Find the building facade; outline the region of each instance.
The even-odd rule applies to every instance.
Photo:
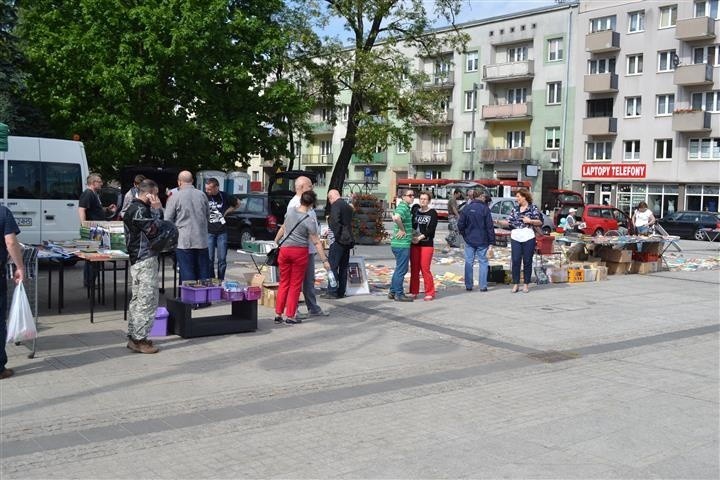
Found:
[[[345,193],[367,189],[387,201],[394,200],[396,180],[402,178],[466,180],[482,178],[531,181],[536,196],[551,188],[571,186],[573,171],[571,163],[575,137],[575,71],[571,68],[572,45],[576,43],[572,27],[578,8],[576,3],[556,5],[464,24],[459,28],[470,37],[465,53],[449,51],[432,58],[419,57],[415,52],[407,51],[415,68],[427,74],[430,82],[423,87],[437,89],[446,93],[446,100],[441,102],[436,120],[431,123],[415,123],[415,138],[409,150],[393,144],[386,150],[376,152],[371,163],[353,157],[348,173]],[[313,131],[300,156],[300,167],[317,172],[319,197],[323,198],[346,131],[349,91],[339,97],[340,110],[334,113],[320,104],[313,113],[311,120]],[[338,119],[334,127],[331,122],[334,116]]]
[[[576,90],[576,114],[573,127],[577,135],[573,155],[575,159],[572,176],[575,189],[583,191],[587,203],[608,203],[630,213],[640,201],[646,201],[656,216],[662,216],[677,210],[707,210],[717,212],[720,198],[720,56],[718,0],[661,2],[637,0],[619,0],[614,2],[598,1],[582,1],[579,6],[576,25],[581,48],[576,48],[573,63],[578,69],[577,78],[584,85]]]

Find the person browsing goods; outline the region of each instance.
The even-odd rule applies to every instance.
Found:
[[[414,298],[404,295],[404,277],[408,271],[410,255],[410,249],[412,237],[412,213],[410,207],[414,200],[414,192],[411,190],[405,190],[396,208],[392,217],[394,223],[394,227],[391,242],[391,250],[395,258],[396,262],[395,270],[392,276],[388,298],[392,300],[404,302],[412,302]]]

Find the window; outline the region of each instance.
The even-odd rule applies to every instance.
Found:
[[[323,155],[329,155],[331,152],[332,147],[332,143],[333,142],[324,140],[320,142],[320,154]]]
[[[326,172],[323,170],[318,170],[320,171],[316,171],[316,186],[325,186],[326,184]]]
[[[626,105],[625,114],[626,117],[641,117],[641,97],[637,97],[626,97],[625,100]]]
[[[637,11],[635,12],[630,12],[628,20],[628,33],[632,33],[641,32],[645,30],[645,11]]]
[[[466,53],[466,72],[473,72],[478,70],[478,66],[479,58],[478,51],[475,51]]]
[[[517,47],[511,47],[507,49],[507,62],[515,62],[526,61],[528,58],[528,46],[519,46]]]
[[[720,113],[720,91],[710,91],[706,92],[701,92],[693,93],[691,97],[691,108],[694,110],[702,110],[714,113]]]
[[[16,161],[10,160],[8,163],[8,198],[19,199],[40,199],[42,195],[41,170],[41,163],[30,161]]]
[[[475,176],[475,174],[474,170],[463,170],[462,173],[462,180],[474,180]]]
[[[717,19],[718,9],[718,0],[703,0],[699,1],[694,1],[694,17],[701,17],[708,16]]]
[[[669,5],[671,6],[660,7],[660,15],[659,28],[667,28],[672,27],[676,25],[677,17],[677,5]]]
[[[640,140],[630,140],[624,142],[624,160],[640,160]]]
[[[602,98],[600,99],[591,99],[587,101],[587,118],[606,117],[613,117],[613,109],[614,105],[613,98]]]
[[[448,139],[447,134],[440,134],[432,137],[432,153],[442,153],[446,151],[447,141]]]
[[[547,84],[547,104],[561,104],[561,82],[552,82]]]
[[[610,160],[612,157],[612,141],[601,141],[599,142],[586,142],[586,160]]]
[[[507,148],[521,148],[525,146],[525,131],[510,131],[506,133],[506,144]]]
[[[398,143],[397,146],[397,150],[396,150],[398,154],[405,154],[407,153],[407,149],[406,148],[402,143]]]
[[[330,122],[332,119],[332,114],[330,109],[326,108],[322,108],[321,117],[323,122]]]
[[[545,149],[548,150],[556,150],[560,148],[560,127],[549,127],[545,129],[545,142],[546,140]]]
[[[507,90],[506,98],[508,104],[517,104],[526,103],[527,93],[527,87],[521,88],[511,88]]]
[[[552,62],[553,61],[558,61],[563,59],[563,38],[556,38],[554,39],[549,39],[547,47],[548,51],[548,55],[547,60]]]
[[[76,164],[48,162],[42,162],[42,169],[44,181],[42,195],[44,199],[67,200],[77,200],[82,192],[82,182],[80,165]]]
[[[715,66],[720,66],[720,45],[712,45],[705,47],[697,47],[693,48],[693,63],[696,64],[706,63]]]
[[[588,61],[588,73],[592,74],[615,73],[615,68],[616,60],[613,56],[612,58],[605,58],[593,59]]]
[[[465,111],[474,111],[477,107],[477,93],[474,89],[469,91],[465,91],[464,97],[465,99],[464,103]]]
[[[252,174],[252,180],[253,182],[257,182],[261,180],[260,179],[259,171],[252,171],[251,176]]]
[[[475,132],[464,132],[463,135],[464,140],[463,147],[463,151],[466,152],[470,152],[474,150],[475,136]]]
[[[672,160],[672,151],[673,143],[672,139],[655,139],[655,160]]]
[[[665,72],[674,71],[675,69],[676,52],[673,48],[672,50],[660,51],[658,53],[658,72]]]
[[[664,94],[662,95],[657,95],[656,108],[656,115],[660,116],[665,115],[671,115],[674,109],[674,94]]]
[[[341,117],[341,121],[346,122],[348,121],[349,113],[349,105],[342,105],[340,111]]]
[[[720,160],[720,138],[703,138],[701,139],[690,139],[688,147],[688,158],[695,160]]]
[[[634,55],[627,55],[627,75],[635,75],[643,73],[643,54],[636,54]]]
[[[616,17],[614,16],[610,16],[592,19],[590,21],[590,28],[591,32],[596,32],[610,30],[614,30],[616,23]]]

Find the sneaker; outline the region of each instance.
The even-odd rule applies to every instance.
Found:
[[[487,292],[488,290],[488,288],[482,288],[481,287],[480,292]]]
[[[320,310],[316,312],[309,312],[309,316],[313,317],[322,316],[329,316],[329,313],[321,309],[322,310]]]
[[[434,300],[434,296],[430,295],[427,295],[424,297],[424,301],[430,301]]]
[[[0,373],[0,379],[6,379],[14,375],[14,371],[12,369],[6,368],[1,372]]]
[[[140,349],[139,342],[132,339],[129,339],[127,344],[126,347],[134,352],[139,353],[140,353]]]
[[[404,302],[413,302],[414,300],[413,298],[408,296],[402,295],[398,296],[395,296],[395,301]]]
[[[274,323],[279,324],[283,323],[283,319],[281,315],[276,315],[274,319]]]
[[[139,344],[140,352],[140,353],[147,354],[153,354],[158,352],[159,348],[153,345],[152,341],[147,339],[144,339],[137,342]]]
[[[286,318],[285,321],[286,324],[301,324],[302,322],[302,320],[300,319]]]
[[[470,288],[467,288],[466,286],[466,291],[471,291],[474,289]]]
[[[395,294],[391,292],[389,292],[388,295],[388,299],[393,300],[395,299]]]

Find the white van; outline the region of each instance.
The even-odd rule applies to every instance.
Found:
[[[7,206],[12,212],[21,231],[18,239],[24,243],[37,244],[44,240],[67,240],[79,237],[78,201],[89,172],[83,143],[76,141],[31,137],[8,136],[8,152],[0,152],[0,174],[3,178],[1,197],[2,204]]]

